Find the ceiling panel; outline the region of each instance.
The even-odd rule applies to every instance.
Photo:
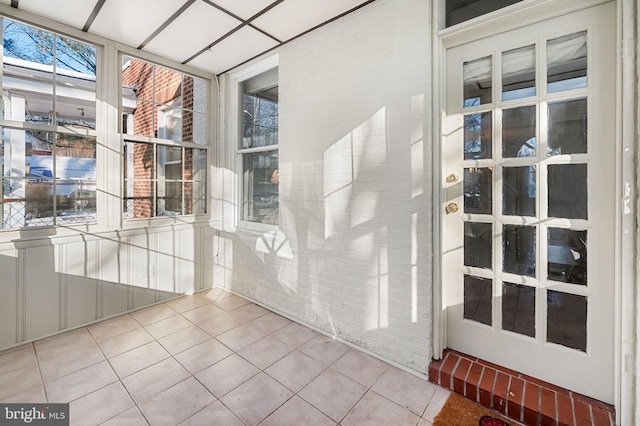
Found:
[[[191,6],[166,28],[147,44],[143,50],[167,57],[178,62],[182,62],[212,43],[231,30],[238,26],[241,22],[227,14],[199,0]],[[197,29],[197,31],[184,31],[188,28]]]
[[[252,22],[259,28],[273,35],[282,41],[286,41],[305,31],[318,25],[365,2],[362,0],[327,0],[319,1],[297,0],[286,0]]]
[[[245,26],[241,29],[215,46],[209,51],[204,52],[189,63],[189,65],[218,74],[263,52],[277,45],[276,41],[253,29]]]
[[[82,29],[92,12],[97,0],[86,0],[80,2],[76,0],[59,0],[53,1],[31,0],[20,0],[19,5],[19,9],[39,15],[44,16],[56,21],[60,22],[78,29]],[[10,4],[10,0],[5,2]]]
[[[235,0],[212,0],[212,2],[221,7],[238,16],[243,19],[247,19],[253,16],[274,2],[275,0],[248,0],[243,1]]]
[[[186,3],[186,1],[166,0],[107,0],[88,32],[97,34],[136,48],[181,7]],[[193,26],[184,30],[194,31]]]

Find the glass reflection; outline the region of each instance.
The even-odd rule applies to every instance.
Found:
[[[464,222],[464,264],[468,266],[491,269],[492,267],[492,223]]]
[[[490,56],[471,61],[465,62],[463,66],[464,90],[464,107],[476,106],[492,102],[492,57]]]
[[[535,78],[536,61],[535,58],[535,45],[531,45],[508,51],[502,53],[502,80],[503,84],[502,91],[502,101],[522,98],[536,95]]]
[[[580,231],[558,228],[548,228],[548,279],[556,281],[571,283],[579,285],[587,285],[587,231]]]
[[[527,286],[510,283],[505,282],[503,286],[502,299],[502,329],[531,337],[535,337],[535,288]]]
[[[492,168],[464,168],[464,212],[472,214],[492,214]]]
[[[463,302],[464,318],[478,322],[490,326],[492,325],[492,280],[488,279],[465,275],[464,280],[464,300]]]
[[[485,112],[483,113],[470,114],[464,116],[464,160],[475,159],[488,159],[492,158],[492,112]]]
[[[531,157],[536,155],[536,105],[507,109],[503,110],[502,125],[502,154],[504,158],[527,157]]]
[[[536,228],[533,226],[511,225],[503,225],[503,271],[509,273],[534,277],[536,272]]]
[[[587,342],[587,297],[550,290],[547,293],[547,342],[556,343],[564,346],[586,352]]]
[[[576,219],[588,219],[587,190],[587,164],[564,164],[562,165],[548,165],[548,217]]]
[[[550,93],[585,87],[587,86],[587,31],[584,31],[553,39],[547,41],[547,91]]]
[[[503,167],[503,195],[502,206],[504,215],[513,215],[534,217],[536,214],[536,166],[523,166],[521,167]]]
[[[553,155],[583,153],[587,153],[587,98],[551,103],[548,105],[548,155]]]

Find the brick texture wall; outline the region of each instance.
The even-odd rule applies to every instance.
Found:
[[[280,133],[280,230],[276,235],[237,231],[222,234],[216,265],[216,285],[223,285],[285,314],[424,374],[431,358],[432,310],[431,148],[429,115],[430,25],[429,2],[418,0],[379,0],[364,8],[279,49]],[[233,223],[234,208],[226,209],[222,217],[226,223]]]

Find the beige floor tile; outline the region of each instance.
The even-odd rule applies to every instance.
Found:
[[[53,403],[67,403],[72,401],[117,381],[119,380],[107,361],[103,361],[99,363],[67,375],[50,382],[45,382],[45,387],[49,401]]]
[[[202,306],[210,304],[210,302],[205,299],[195,294],[193,295],[185,296],[166,302],[167,305],[176,311],[180,313],[186,312],[196,308]]]
[[[0,375],[0,401],[11,397],[15,395],[23,393],[33,388],[41,385],[40,373],[36,367],[31,366],[27,366],[16,370],[10,371]]]
[[[450,395],[451,391],[441,387],[438,388],[431,399],[422,417],[429,422],[433,422],[434,418],[440,411]]]
[[[267,333],[261,330],[255,328],[247,324],[242,324],[224,333],[217,336],[216,338],[231,349],[235,351],[238,351],[265,337]]]
[[[0,352],[0,375],[12,371],[26,367],[37,367],[37,361],[33,345],[30,343]]]
[[[153,341],[144,345],[114,357],[110,359],[110,363],[117,374],[120,378],[126,377],[171,356],[157,341]]]
[[[53,358],[63,355],[71,351],[87,349],[95,347],[96,342],[85,327],[63,333],[35,342],[34,345],[37,355],[40,359]]]
[[[288,319],[271,312],[266,314],[251,321],[250,324],[251,325],[269,333],[272,333],[292,323],[292,321]]]
[[[137,407],[134,407],[127,410],[113,418],[102,424],[101,426],[148,426],[147,422]]]
[[[198,326],[192,325],[191,326],[160,339],[158,341],[167,351],[173,355],[177,354],[213,338]]]
[[[107,339],[99,343],[99,345],[107,358],[111,358],[120,354],[124,353],[153,341],[153,337],[142,328],[138,329],[135,329]]]
[[[292,352],[265,370],[266,373],[281,383],[294,392],[297,392],[310,382],[325,369],[319,362],[304,354],[296,350]]]
[[[88,347],[69,351],[52,358],[38,355],[40,370],[43,378],[46,382],[54,380],[58,378],[100,362],[106,359],[99,347],[95,345]]]
[[[179,425],[182,426],[200,426],[209,425],[232,426],[244,426],[244,424],[229,410],[219,401],[216,401],[194,415]]]
[[[205,330],[208,333],[213,336],[217,336],[234,328],[244,323],[243,321],[236,318],[225,312],[225,313],[217,316],[208,320],[198,323],[198,326]]]
[[[293,323],[280,329],[272,334],[272,336],[296,348],[302,345],[319,335],[319,333],[297,323]]]
[[[350,349],[347,353],[334,363],[331,367],[359,383],[369,387],[382,375],[389,366],[388,364],[369,355],[354,349]]]
[[[315,379],[298,393],[298,395],[313,406],[321,411],[337,422],[341,420],[366,392],[367,388],[330,368],[322,373]]]
[[[251,379],[227,394],[221,400],[232,412],[246,424],[250,426],[258,424],[270,414],[278,408],[294,394],[276,381],[263,373],[260,373]]]
[[[202,383],[218,398],[222,397],[230,391],[251,378],[261,371],[238,355],[234,354],[226,358],[195,375],[196,378]]]
[[[224,289],[218,288],[211,288],[213,289],[206,290],[196,293],[197,296],[205,299],[209,301],[210,302],[215,302],[221,295],[228,294]]]
[[[139,404],[144,401],[173,386],[191,376],[179,363],[172,358],[161,361],[122,380],[122,382],[134,400]]]
[[[268,367],[295,349],[280,341],[269,336],[263,338],[239,351],[238,354],[259,368],[264,369]]]
[[[134,406],[133,402],[120,382],[116,382],[76,400],[70,403],[70,426],[91,426],[100,424],[118,415]]]
[[[351,349],[345,344],[324,335],[319,334],[319,335],[315,337],[300,347],[299,350],[302,352],[318,361],[325,366],[328,366],[337,360]]]
[[[423,414],[429,402],[438,388],[439,387],[430,382],[425,378],[421,378],[404,371],[398,368],[391,366],[383,374],[374,385],[371,389],[379,394],[420,416]]]
[[[184,329],[193,325],[189,320],[180,315],[176,315],[171,317],[160,320],[152,324],[145,326],[145,329],[156,339],[160,339],[171,334]]]
[[[198,324],[222,314],[227,312],[216,306],[209,304],[190,310],[183,313],[182,312],[182,316],[186,318],[194,324]]]
[[[420,419],[420,417],[372,391],[369,391],[356,405],[340,424],[344,426],[377,426],[382,425],[407,426],[415,426]]]
[[[293,397],[261,423],[260,426],[298,426],[302,425],[309,426],[334,426],[337,424],[328,417],[297,396]]]
[[[152,426],[174,426],[187,419],[217,400],[209,392],[209,391],[196,380],[192,376],[188,379],[183,381],[151,398],[140,405],[140,408],[146,418]]]
[[[249,303],[231,311],[229,313],[233,316],[241,320],[246,322],[251,321],[267,314],[269,311],[253,303]]]
[[[239,307],[247,304],[251,302],[243,298],[238,296],[227,292],[220,295],[214,303],[217,306],[227,311],[230,311]]]
[[[95,340],[99,342],[112,337],[140,328],[140,324],[133,319],[130,315],[126,314],[91,325],[87,327],[90,332],[93,336]]]
[[[212,338],[206,341],[175,355],[175,359],[183,365],[191,374],[195,374],[225,358],[233,354],[231,350],[214,338]]]
[[[174,316],[178,315],[178,313],[165,304],[159,304],[154,306],[137,311],[130,314],[139,324],[143,326],[147,326],[161,320]]]
[[[44,385],[38,385],[31,388],[25,390],[0,401],[4,403],[44,403],[48,402],[45,396]]]
[[[428,421],[423,418],[421,418],[417,426],[432,426],[433,424],[432,422]]]

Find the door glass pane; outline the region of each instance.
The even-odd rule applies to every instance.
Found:
[[[535,337],[535,288],[527,286],[510,283],[504,283],[502,295],[502,329],[533,337]]]
[[[503,141],[502,152],[504,158],[527,157],[536,156],[536,105],[507,109],[503,110],[502,127],[502,137]]]
[[[465,275],[464,280],[464,318],[485,324],[491,326],[492,322],[492,280],[488,279]]]
[[[502,101],[522,98],[536,95],[535,78],[536,61],[535,54],[535,45],[531,45],[505,52],[502,55]]]
[[[536,166],[524,166],[520,167],[503,167],[503,199],[502,206],[504,215],[530,216],[532,217],[536,215]]]
[[[583,351],[586,352],[587,338],[587,297],[550,290],[547,293],[547,341]]]
[[[549,93],[585,87],[587,86],[587,32],[584,31],[553,39],[547,41],[547,90]]]
[[[446,26],[448,27],[469,20],[522,1],[523,0],[502,0],[498,1],[494,0],[475,0],[471,1],[467,0],[446,0]]]
[[[551,103],[548,105],[548,155],[553,155],[583,153],[587,153],[587,98]]]
[[[464,264],[468,266],[491,269],[492,265],[492,223],[464,222]]]
[[[548,165],[548,217],[579,219],[587,219],[587,164],[564,164],[562,165]]]
[[[464,168],[464,212],[472,214],[492,214],[492,168]]]
[[[464,160],[475,159],[490,159],[492,156],[492,112],[485,112],[483,113],[470,114],[464,116]]]
[[[488,56],[474,61],[465,62],[463,66],[464,86],[464,107],[471,107],[492,102],[492,57]]]
[[[548,228],[548,279],[556,281],[571,283],[581,285],[587,285],[587,231],[580,231],[558,228]]]
[[[503,271],[510,273],[534,277],[536,272],[536,228],[532,226],[512,225],[503,225]]]

